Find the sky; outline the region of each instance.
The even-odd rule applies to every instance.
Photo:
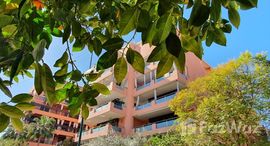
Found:
[[[248,51],[254,54],[262,52],[267,52],[268,56],[270,56],[270,0],[259,0],[258,7],[247,11],[240,11],[241,23],[239,29],[235,29],[229,34],[227,34],[227,47],[217,45],[213,43],[211,47],[204,46],[204,53],[203,58],[210,66],[215,67],[239,56],[243,52]],[[52,43],[48,51],[46,51],[44,58],[45,62],[51,66],[53,66],[54,62],[62,55],[66,48],[66,45],[62,45],[62,40],[58,38],[54,38]],[[29,78],[20,78],[20,82],[13,84],[10,88],[13,96],[20,93],[28,93],[33,87],[34,83],[33,79]],[[86,47],[82,52],[77,53],[73,53],[74,60],[77,60],[77,64],[80,70],[85,71],[89,68],[90,54]],[[10,99],[6,96],[0,91],[0,102],[8,102]],[[93,62],[96,63],[98,57],[94,56]],[[134,41],[139,42],[140,40],[138,36]],[[227,12],[223,10],[224,16],[227,16]],[[56,71],[55,67],[52,71]]]

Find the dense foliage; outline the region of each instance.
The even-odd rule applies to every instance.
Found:
[[[268,121],[269,125],[270,111],[270,64],[265,55],[259,54],[253,57],[250,53],[244,53],[237,59],[229,62],[215,69],[207,76],[200,78],[189,84],[187,88],[182,90],[170,104],[170,106],[175,113],[179,116],[179,122],[181,123],[177,128],[180,133],[184,142],[189,145],[246,145],[244,144],[250,145],[256,143],[266,137],[268,131],[265,127],[261,125],[261,121]]]
[[[24,124],[23,127],[24,128],[20,131],[17,131],[12,127],[7,128],[2,137],[3,141],[9,143],[11,139],[12,141],[13,139],[14,143],[15,146],[20,146],[27,143],[29,141],[35,141],[39,143],[42,137],[43,139],[47,138],[51,138],[53,134],[52,132],[55,130],[55,121],[54,119],[43,116],[39,117],[41,118],[35,118],[34,121],[28,124]],[[16,145],[15,143],[17,143],[17,145]]]
[[[156,46],[147,60],[149,62],[159,61],[157,71],[157,77],[160,77],[170,70],[170,67],[175,63],[179,70],[183,70],[185,63],[185,52],[190,51],[194,53],[200,58],[203,54],[202,41],[209,47],[213,42],[220,45],[226,45],[226,40],[225,33],[230,33],[232,28],[231,24],[238,28],[240,23],[240,17],[238,10],[245,10],[253,8],[257,6],[257,0],[138,0],[0,0],[0,69],[1,73],[0,84],[0,89],[8,96],[14,98],[7,87],[18,81],[18,76],[25,76],[32,77],[31,69],[35,70],[34,79],[35,89],[39,95],[43,91],[48,102],[52,104],[67,100],[69,104],[69,110],[72,115],[78,115],[82,110],[82,115],[85,119],[89,113],[87,106],[92,106],[97,104],[95,98],[100,94],[110,94],[105,85],[91,83],[99,77],[103,70],[114,66],[114,77],[119,84],[125,78],[127,71],[127,61],[137,72],[144,73],[145,62],[139,52],[129,48],[129,44],[136,35],[140,35],[143,44],[147,43]],[[72,57],[72,52],[78,52],[87,47],[90,52],[100,56],[97,65],[97,72],[93,71],[85,74],[77,67],[75,62]],[[53,37],[57,37],[62,38],[62,43],[67,45],[66,50],[61,57],[55,62],[54,67],[60,68],[57,72],[52,73],[51,69],[43,59],[45,49],[49,49]],[[20,108],[11,104],[1,103],[0,108],[1,124],[0,131],[5,129],[11,118],[14,127],[18,127],[19,120],[23,115]],[[228,12],[229,20],[222,18],[224,10]],[[124,36],[133,33],[131,40],[125,40]],[[81,81],[85,84],[82,90],[79,89],[78,82]],[[191,12],[189,17],[185,17],[184,13],[189,8]],[[21,99],[14,103],[22,103]],[[16,111],[14,114],[7,111]]]

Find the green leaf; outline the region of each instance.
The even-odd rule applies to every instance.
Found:
[[[173,9],[169,12],[171,13],[167,13],[163,15],[158,19],[156,27],[157,27],[158,31],[156,35],[157,38],[158,36],[159,40],[158,42],[160,43],[164,41],[168,36],[169,35],[172,28],[172,18],[171,14]]]
[[[12,16],[0,14],[0,28],[4,27],[4,26],[8,25],[12,22],[13,18]]]
[[[7,116],[1,113],[0,114],[0,124],[1,122],[0,127],[0,132],[4,131],[9,124],[9,122],[10,118]]]
[[[138,21],[139,23],[137,25],[137,31],[141,31],[147,29],[150,23],[151,23],[151,19],[149,14],[148,11],[144,10],[141,10]]]
[[[101,54],[102,50],[102,46],[101,42],[98,38],[94,38],[93,43],[93,49],[96,55],[99,56]]]
[[[167,52],[166,47],[166,45],[167,44],[163,43],[161,44],[153,49],[153,50],[149,56],[147,62],[155,62],[160,60],[165,56]]]
[[[3,81],[0,77],[0,88],[4,94],[8,96],[8,97],[12,97],[12,95],[10,91],[3,82]]]
[[[55,62],[54,67],[61,67],[67,64],[68,58],[68,53],[66,52],[64,52],[62,56]]]
[[[114,76],[117,82],[117,83],[121,83],[124,78],[126,77],[127,71],[127,65],[126,61],[124,57],[120,57],[117,61],[114,67]]]
[[[91,88],[96,90],[100,93],[104,95],[109,95],[110,94],[110,90],[103,84],[99,83],[93,83],[91,87],[93,87]]]
[[[9,117],[14,118],[21,118],[25,115],[24,114],[21,110],[14,106],[12,106],[5,104],[0,104],[0,112],[4,114]]]
[[[205,23],[208,18],[210,13],[210,9],[209,6],[202,4],[202,0],[196,0],[194,5],[192,9],[189,21],[189,25],[200,26],[204,23]]]
[[[45,45],[47,49],[48,49],[52,41],[52,37],[51,34],[46,31],[44,31],[39,35],[39,39],[42,40],[42,39],[46,40],[46,45]]]
[[[76,39],[75,43],[73,44],[72,51],[75,52],[79,52],[79,51],[83,50],[85,45],[80,41],[82,40]]]
[[[82,107],[82,117],[85,119],[87,119],[89,115],[89,109],[87,105],[85,104],[83,104]]]
[[[79,70],[75,70],[71,72],[71,78],[69,79],[76,81],[80,81],[82,78],[82,74]]]
[[[221,28],[223,32],[227,33],[231,33],[232,29],[232,28],[231,24],[225,24],[224,27]]]
[[[30,102],[32,99],[33,98],[30,94],[22,93],[23,94],[19,94],[15,96],[11,99],[11,102],[16,103],[26,102]]]
[[[11,118],[11,122],[13,127],[18,131],[20,132],[23,131],[23,125],[22,121],[18,118]]]
[[[30,111],[34,109],[35,109],[35,105],[34,105],[30,103],[22,102],[15,105],[15,106],[21,110],[24,111]]]
[[[215,31],[213,31],[214,42],[220,45],[225,46],[226,46],[226,37],[224,33],[219,29],[215,29]]]
[[[53,36],[58,37],[62,37],[63,34],[62,31],[61,31],[57,28],[53,28],[53,31],[51,33]]]
[[[131,49],[132,48],[129,48],[126,54],[126,58],[129,64],[131,64],[134,69],[139,72],[143,74],[144,74],[145,64],[144,59],[141,55],[141,54],[136,51]]]
[[[179,38],[176,34],[172,33],[170,33],[166,40],[166,47],[168,52],[172,55],[176,57],[178,57],[180,53],[181,49],[182,51],[181,42]]]
[[[58,102],[59,103],[63,102],[67,97],[67,89],[58,89],[60,90],[56,90],[55,94]]]
[[[43,58],[44,54],[44,48],[45,48],[47,43],[45,39],[42,39],[42,41],[41,39],[35,47],[32,53],[33,57],[35,61],[39,61]]]
[[[173,64],[173,60],[171,56],[165,56],[167,57],[163,57],[158,64],[156,76],[156,78],[160,78],[161,77],[168,72],[169,72]]]
[[[86,75],[86,79],[90,82],[92,82],[99,78],[102,74],[102,72],[100,73],[90,73]]]
[[[181,35],[181,38],[182,46],[186,51],[193,52],[198,58],[202,59],[203,51],[202,46],[201,48],[201,43],[198,42],[193,38],[187,35]]]
[[[239,27],[240,23],[240,16],[237,10],[236,10],[232,8],[231,7],[228,11],[228,14],[230,22],[237,28]]]
[[[108,40],[102,45],[104,49],[108,51],[111,50],[117,50],[121,49],[124,43],[124,40],[121,38],[112,38]]]
[[[99,59],[97,63],[97,70],[101,70],[106,69],[111,67],[116,63],[118,55],[118,52],[116,51],[108,51],[104,53]]]
[[[61,69],[60,69],[56,72],[54,76],[59,77],[66,75],[68,70],[68,65],[64,65],[66,66],[61,67]]]
[[[42,73],[42,66],[38,63],[36,64],[35,65],[35,75],[34,82],[35,90],[39,96],[41,94],[43,90],[42,85],[41,79]]]
[[[76,20],[72,22],[72,35],[76,37],[80,36],[81,30],[81,24],[77,21]]]
[[[96,106],[97,104],[97,100],[94,98],[92,97],[87,100],[87,104],[90,106]]]
[[[25,75],[30,78],[33,78],[32,74],[28,71],[24,71]]]
[[[154,39],[158,31],[158,29],[156,27],[157,21],[156,21],[152,23],[146,31],[147,32],[142,32],[142,39],[143,43],[149,43],[150,45],[155,44],[153,45],[157,44],[158,44],[158,43],[154,41]]]
[[[126,35],[127,34],[136,28],[140,12],[138,8],[132,7],[134,8],[131,8],[125,11],[124,12],[121,17],[120,20],[119,25],[120,29],[119,33],[122,35]]]
[[[14,78],[18,71],[18,68],[23,56],[23,52],[21,51],[16,57],[16,58],[11,67],[10,78],[10,83],[12,83],[13,78]]]
[[[240,4],[240,8],[244,10],[250,9],[256,7],[257,7],[258,0],[235,0]]]
[[[42,86],[45,96],[48,100],[49,105],[50,104],[53,104],[57,102],[57,100],[55,96],[55,81],[54,81],[52,73],[49,66],[48,65],[44,63],[42,69],[42,73],[41,82]]]
[[[218,21],[221,15],[221,4],[220,0],[212,0],[211,3],[211,10],[210,14],[213,21],[214,20],[216,23]]]
[[[185,68],[186,57],[183,49],[180,53],[179,57],[178,58],[174,57],[174,61],[176,66],[179,71],[184,72]]]
[[[67,25],[64,30],[64,31],[62,39],[62,44],[64,44],[68,39],[70,37],[71,29],[69,25]]]

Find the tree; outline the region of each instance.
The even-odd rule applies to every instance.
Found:
[[[30,123],[29,125],[28,133],[27,133],[30,140],[37,140],[39,146],[40,141],[43,137],[44,139],[48,138],[51,138],[53,136],[53,132],[55,129],[55,121],[54,119],[43,116],[39,117],[41,118],[35,118],[33,123]]]
[[[145,64],[143,57],[136,51],[129,48],[129,44],[136,35],[141,35],[143,44],[147,43],[156,46],[147,61],[152,62],[159,61],[157,73],[157,77],[160,77],[169,71],[170,67],[175,63],[179,70],[183,71],[185,63],[185,57],[184,53],[189,51],[201,58],[203,53],[202,42],[205,42],[208,47],[213,43],[226,46],[226,40],[225,33],[230,33],[232,28],[231,24],[238,28],[240,23],[239,9],[245,10],[253,8],[257,6],[257,0],[146,0],[44,0],[2,0],[0,3],[0,71],[4,74],[0,79],[0,89],[8,96],[14,98],[7,87],[18,80],[18,76],[25,76],[32,77],[30,70],[35,69],[34,81],[35,89],[39,95],[43,91],[50,104],[52,104],[68,100],[70,113],[75,116],[81,112],[85,119],[89,113],[88,106],[96,105],[95,97],[101,94],[109,94],[108,89],[104,85],[92,83],[102,74],[102,71],[114,65],[115,79],[119,84],[125,78],[127,71],[127,61],[137,72],[144,73]],[[72,52],[77,52],[82,51],[86,46],[90,52],[100,56],[97,65],[97,71],[95,71],[85,74],[77,67],[72,57]],[[57,37],[62,38],[62,43],[67,45],[67,49],[59,59],[55,62],[54,66],[60,69],[53,74],[51,69],[42,58],[45,52],[45,49],[49,49],[53,37]],[[1,118],[3,125],[0,130],[1,131],[6,128],[10,119],[15,117],[5,110],[17,109],[20,116],[16,115],[17,120],[23,116],[22,112],[15,106],[4,103],[0,105]],[[222,18],[221,8],[225,8],[228,12],[229,20]],[[186,9],[191,9],[191,15],[187,18],[183,17]],[[133,37],[129,40],[125,40],[124,36],[133,33]],[[78,84],[81,80],[84,84],[83,90],[80,90]],[[122,55],[119,55],[119,50],[122,50]]]
[[[259,123],[264,120],[269,121],[270,102],[270,65],[265,55],[259,54],[253,57],[250,53],[246,52],[241,55],[238,59],[230,61],[226,64],[222,65],[215,69],[207,76],[200,78],[189,84],[187,88],[182,90],[170,103],[171,108],[179,117],[179,122],[181,123],[177,128],[181,135],[184,142],[190,145],[243,145],[245,144],[250,145],[255,143],[266,137],[266,129]]]
[[[184,143],[181,138],[181,134],[179,132],[175,131],[169,131],[168,133],[152,136],[149,138],[147,142],[149,146],[183,146],[184,144]]]

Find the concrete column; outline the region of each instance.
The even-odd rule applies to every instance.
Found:
[[[139,104],[140,98],[141,97],[137,96],[136,106],[140,105]]]
[[[157,98],[157,89],[154,89],[154,99],[156,102]]]
[[[150,80],[152,85],[152,80],[153,82],[152,77],[152,71],[150,71]]]
[[[177,81],[177,92],[179,92],[179,86],[180,88],[179,84],[179,81]]]

